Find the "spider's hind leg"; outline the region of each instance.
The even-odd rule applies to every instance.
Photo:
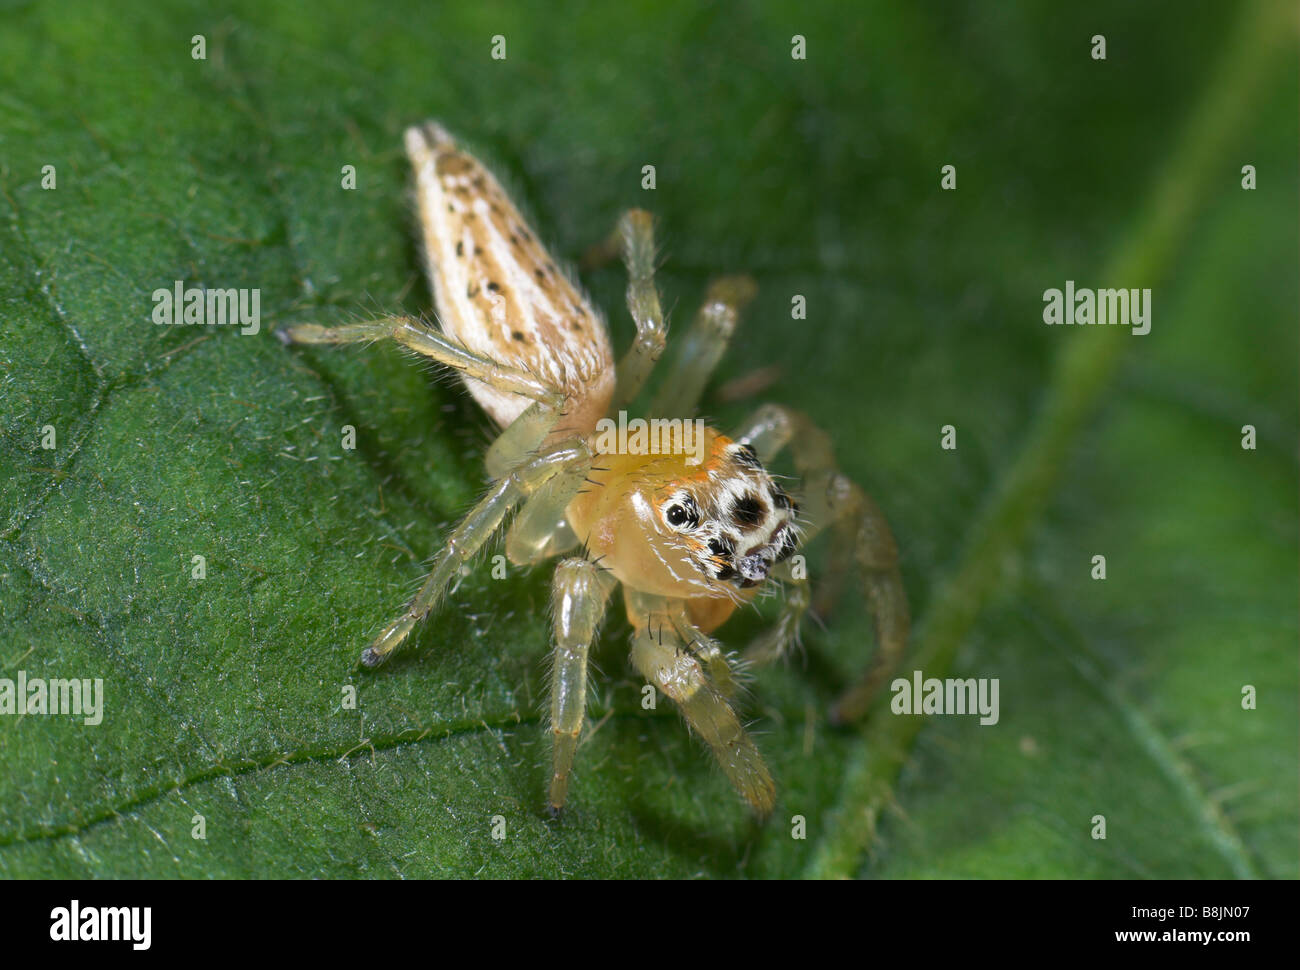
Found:
[[[631,209],[622,215],[611,241],[617,241],[628,275],[626,301],[629,312],[636,325],[636,335],[631,346],[617,364],[615,408],[627,407],[640,391],[665,349],[668,329],[654,282],[655,249],[653,219],[650,213],[641,209]]]
[[[469,378],[483,382],[503,392],[517,394],[536,402],[553,411],[565,401],[564,392],[526,371],[505,365],[471,351],[458,342],[412,317],[390,316],[376,320],[328,327],[310,323],[296,324],[277,332],[286,343],[335,345],[372,342],[381,339],[390,339],[409,350],[459,371]]]
[[[511,532],[507,551],[515,563],[530,563],[562,551],[572,537],[562,524],[563,509],[584,480],[591,463],[591,454],[578,435],[567,433],[561,424],[569,400],[564,391],[543,381],[528,372],[501,364],[474,352],[412,317],[397,316],[329,328],[313,324],[298,324],[280,332],[287,342],[336,345],[388,339],[503,392],[521,395],[534,401],[497,438],[488,454],[488,469],[494,480],[489,492],[466,516],[439,551],[419,592],[404,612],[386,627],[362,653],[362,664],[374,667],[385,661],[409,635],[417,623],[438,605],[461,567],[494,535],[506,516],[519,502],[529,499],[519,521]],[[549,437],[552,443],[537,451]]]
[[[637,326],[636,339],[618,364],[616,408],[627,406],[643,389],[665,349],[668,331],[654,283],[655,244],[653,218],[646,210],[634,209],[624,212],[610,237],[590,249],[583,259],[584,268],[602,264],[621,253],[628,274],[627,307]],[[735,275],[712,279],[694,322],[675,351],[649,411],[654,416],[686,417],[694,414],[708,379],[733,336],[741,310],[752,300],[757,287],[749,276]]]

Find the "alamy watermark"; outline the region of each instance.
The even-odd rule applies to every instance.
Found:
[[[78,899],[72,899],[69,907],[56,907],[51,912],[50,939],[57,942],[130,942],[135,951],[149,950],[151,943],[151,907],[82,907]]]
[[[69,715],[82,717],[84,724],[92,726],[100,724],[103,717],[103,679],[47,679],[38,677],[29,678],[25,670],[18,670],[16,679],[0,678],[0,715]]]
[[[602,418],[596,424],[595,447],[599,453],[642,455],[684,454],[688,465],[698,465],[703,461],[705,445],[705,422],[701,419],[660,419],[628,418],[626,411],[619,411],[617,423],[613,418]]]
[[[996,725],[1000,719],[999,704],[999,680],[995,678],[940,679],[936,678],[924,678],[921,670],[914,670],[911,680],[899,677],[891,683],[891,710],[896,714],[955,715],[980,715],[980,725]]]
[[[1133,335],[1144,335],[1150,332],[1151,318],[1151,289],[1102,289],[1076,288],[1073,280],[1067,280],[1064,289],[1052,288],[1045,290],[1043,296],[1044,303],[1043,320],[1050,325],[1120,325],[1131,326]]]
[[[239,325],[241,335],[256,335],[260,329],[260,289],[209,289],[205,287],[187,287],[183,280],[177,280],[172,289],[162,288],[155,289],[152,294],[154,305],[152,320],[159,325],[199,325],[214,326]]]

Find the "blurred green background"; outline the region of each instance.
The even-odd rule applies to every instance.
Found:
[[[1082,4],[598,4],[248,3],[2,3],[0,22],[0,677],[103,677],[107,711],[98,728],[58,717],[0,716],[0,876],[399,876],[1297,877],[1297,870],[1298,82],[1293,4]],[[658,215],[663,300],[682,328],[715,273],[749,271],[761,288],[713,387],[776,363],[781,376],[764,396],[804,409],[831,431],[843,465],[887,511],[900,543],[921,661],[927,674],[1000,678],[1001,719],[876,717],[861,730],[831,730],[823,712],[870,655],[870,619],[852,599],[785,666],[759,673],[747,710],[781,790],[775,818],[758,826],[668,705],[642,712],[620,610],[606,624],[569,813],[559,825],[544,819],[548,568],[493,582],[483,561],[398,660],[373,675],[352,670],[359,648],[403,603],[451,522],[479,495],[488,425],[459,387],[385,347],[324,352],[281,347],[274,326],[429,307],[410,218],[402,128],[436,116],[495,164],[558,257],[572,262],[634,204]],[[1065,283],[1154,288],[1151,334],[1043,326],[1042,292]],[[262,290],[262,333],[154,326],[150,292],[178,281]],[[583,276],[622,348],[631,334],[617,264]],[[739,646],[775,612],[770,600],[721,631]],[[759,402],[712,396],[705,413],[726,428]],[[790,320],[791,295],[807,296],[807,321]],[[944,164],[957,166],[957,191],[939,190]],[[942,425],[957,426],[958,449],[939,448]],[[358,430],[357,451],[339,449],[344,424]],[[359,686],[359,710],[341,707],[346,683]],[[657,190],[639,188],[644,164],[657,166]],[[57,190],[41,189],[43,165],[57,166]],[[1091,59],[1093,34],[1106,35],[1107,59]],[[1107,580],[1089,578],[1096,554],[1107,556]],[[1244,424],[1257,427],[1258,449],[1241,449]],[[190,58],[194,34],[206,36],[207,60]],[[339,187],[346,164],[357,166],[357,190]],[[56,426],[57,449],[39,448],[44,425]],[[791,59],[792,35],[806,37],[806,60]],[[1241,710],[1245,684],[1257,688],[1257,710]],[[207,579],[190,579],[195,554],[207,558]],[[489,58],[495,34],[506,37],[506,60]],[[1258,189],[1240,187],[1245,164],[1256,166]]]

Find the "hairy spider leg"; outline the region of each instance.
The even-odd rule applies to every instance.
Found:
[[[717,278],[710,282],[703,301],[690,327],[674,347],[662,381],[653,399],[650,414],[677,417],[691,417],[697,410],[706,384],[724,353],[735,331],[742,311],[755,295],[756,285],[750,276],[736,275]]]
[[[705,671],[686,639],[680,636],[671,620],[672,606],[665,598],[628,593],[629,616],[638,616],[631,652],[632,663],[645,679],[675,703],[691,729],[708,745],[733,787],[761,817],[770,814],[775,802],[775,785],[761,755],[726,697]]]
[[[553,577],[553,615],[554,643],[550,706],[550,727],[552,739],[552,772],[548,796],[548,806],[552,816],[558,815],[565,805],[575,755],[584,721],[587,690],[588,652],[605,612],[607,599],[617,582],[597,564],[583,558],[569,558],[560,563]]]
[[[736,440],[751,445],[764,463],[788,445],[804,484],[805,543],[827,526],[834,531],[829,572],[834,584],[855,565],[861,575],[868,604],[874,620],[877,649],[860,680],[840,697],[830,715],[836,723],[852,722],[865,714],[882,684],[901,659],[910,629],[910,614],[899,567],[896,541],[880,508],[859,486],[838,470],[829,436],[802,413],[777,405],[766,405],[758,410],[738,433]],[[806,594],[802,604],[797,596],[788,601],[778,626],[787,628],[787,639],[781,643],[761,642],[745,658],[756,663],[776,657],[797,634],[798,618],[789,614],[807,609]]]

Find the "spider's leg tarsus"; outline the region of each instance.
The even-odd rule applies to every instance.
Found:
[[[369,669],[382,665],[391,653],[409,634],[417,621],[407,613],[404,614],[392,622],[363,651],[360,658],[361,664]]]

